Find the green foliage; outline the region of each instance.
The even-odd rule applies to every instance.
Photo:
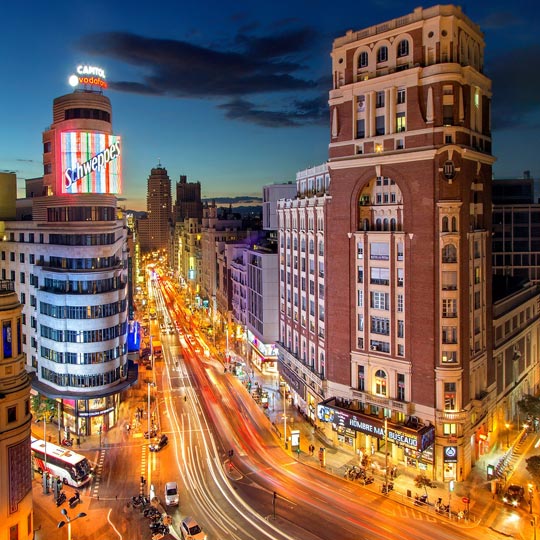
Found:
[[[57,401],[44,397],[40,395],[31,396],[31,406],[34,417],[38,421],[45,419],[49,422],[51,421],[56,413],[57,409]]]
[[[522,399],[517,402],[518,407],[521,413],[525,415],[529,415],[535,417],[540,417],[540,398],[535,397],[527,393]]]
[[[527,464],[526,468],[533,478],[535,483],[540,484],[540,455],[536,455],[526,459]]]

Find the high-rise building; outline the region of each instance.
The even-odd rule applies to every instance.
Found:
[[[13,538],[29,540],[33,538],[32,484],[32,469],[30,447],[31,430],[30,393],[30,380],[25,368],[26,364],[23,349],[22,307],[14,291],[14,283],[10,281],[0,281],[0,322],[2,330],[0,338],[0,414],[0,478],[2,478],[2,488],[0,492],[0,540],[8,540]]]
[[[176,185],[176,200],[174,208],[174,222],[182,222],[186,219],[191,218],[202,220],[203,212],[203,206],[201,198],[201,186],[200,182],[187,182],[187,176],[181,174],[180,180]]]
[[[315,317],[325,320],[322,337],[310,336],[326,354],[308,350],[302,355],[302,306],[291,306],[293,322],[289,324],[287,310],[283,316],[286,335],[282,335],[284,367],[293,373],[313,372],[313,387],[307,387],[303,407],[316,400],[317,380],[321,378],[325,399],[318,403],[318,416],[337,443],[355,452],[368,448],[383,452],[392,462],[404,463],[439,480],[461,479],[482,453],[481,441],[491,428],[482,413],[487,389],[494,383],[495,373],[488,344],[492,343],[491,252],[491,144],[490,121],[491,82],[483,73],[484,40],[482,32],[457,6],[441,5],[426,9],[418,8],[412,13],[360,31],[351,31],[334,41],[332,53],[333,88],[330,92],[330,139],[328,167],[331,181],[323,214],[324,246],[312,273],[308,253],[293,260],[300,285],[314,274],[332,277],[324,282],[324,301],[313,294]],[[292,232],[317,239],[319,223],[313,215],[313,224],[291,221]]]
[[[121,192],[121,170],[122,142],[112,131],[110,101],[100,90],[86,87],[55,99],[53,106],[53,122],[43,134],[44,177],[41,189],[36,181],[32,181],[32,197],[28,192],[24,204],[31,200],[31,220],[12,220],[12,214],[0,216],[3,233],[0,239],[0,264],[1,280],[11,280],[22,304],[22,347],[32,374],[32,387],[42,396],[56,401],[59,425],[69,434],[89,435],[116,424],[120,402],[120,392],[136,380],[136,371],[129,369],[127,353],[129,257],[125,216],[118,210],[116,194]]]
[[[166,169],[159,164],[156,168],[152,168],[150,176],[148,178],[147,187],[148,239],[147,237],[148,245],[142,245],[143,251],[153,251],[168,248],[170,223],[172,218],[171,203],[171,182]],[[141,234],[141,241],[144,239]]]

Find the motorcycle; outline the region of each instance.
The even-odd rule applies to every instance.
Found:
[[[67,447],[72,447],[73,443],[71,439],[65,438],[61,440],[61,445]]]
[[[419,495],[415,495],[414,501],[414,505],[422,506],[423,505],[427,504],[428,496],[425,494],[420,496]]]
[[[393,482],[388,482],[387,484],[383,484],[381,490],[383,494],[386,494],[393,490],[394,486]]]
[[[77,490],[74,495],[69,499],[69,504],[70,508],[74,508],[80,501],[80,494]]]
[[[372,484],[374,481],[374,477],[372,476],[365,476],[364,474],[364,476],[362,479],[363,484],[366,485]]]
[[[436,513],[441,514],[448,514],[450,509],[450,506],[442,503],[442,498],[438,498],[438,499],[435,505],[435,509]]]
[[[66,500],[66,494],[63,492],[61,492],[56,500],[56,505],[57,507],[62,505]]]

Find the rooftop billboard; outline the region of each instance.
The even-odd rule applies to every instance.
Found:
[[[93,132],[75,131],[61,132],[61,193],[68,194],[93,193],[106,194],[120,194],[122,190],[121,159],[121,140],[119,136]]]

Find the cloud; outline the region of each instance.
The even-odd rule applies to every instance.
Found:
[[[314,86],[314,82],[294,75],[304,67],[293,58],[308,46],[311,33],[307,29],[282,32],[278,35],[263,37],[251,37],[247,34],[239,34],[235,41],[238,50],[226,50],[195,45],[184,41],[149,38],[129,33],[114,32],[89,35],[82,38],[77,46],[87,53],[127,63],[138,68],[140,72],[140,79],[136,81],[111,81],[110,87],[119,90],[147,94],[182,97],[216,98],[284,91],[308,90]]]
[[[292,106],[288,109],[279,111],[265,109],[245,99],[239,98],[219,105],[220,109],[224,110],[227,118],[257,124],[266,127],[276,128],[287,127],[296,127],[309,124],[325,124],[328,120],[327,103],[325,98],[316,98],[308,100],[297,100],[292,102]]]
[[[493,30],[502,29],[521,24],[525,22],[522,18],[518,17],[514,11],[490,11],[482,20],[478,22],[479,26],[484,30]]]
[[[229,45],[217,44],[202,46],[183,40],[149,38],[131,33],[113,32],[88,35],[79,40],[78,47],[86,53],[137,67],[138,75],[132,80],[109,80],[109,88],[113,90],[151,96],[217,100],[228,118],[249,122],[267,127],[290,127],[320,122],[326,106],[328,86],[322,89],[320,80],[314,80],[301,75],[307,71],[303,58],[310,59],[309,49],[313,46],[314,31],[308,27],[289,29],[285,28],[290,21],[283,21],[282,31],[269,35],[252,35],[261,30],[255,26],[244,25],[233,38]],[[249,97],[277,94],[295,93],[306,96],[306,100],[295,100],[283,97],[284,106],[275,110],[256,106]]]
[[[494,129],[521,128],[531,128],[538,125],[538,118],[540,111],[540,94],[538,90],[540,83],[540,72],[536,67],[540,53],[540,44],[536,43],[527,47],[523,47],[510,50],[499,55],[488,64],[486,71],[487,76],[493,80],[493,102],[492,123]]]

